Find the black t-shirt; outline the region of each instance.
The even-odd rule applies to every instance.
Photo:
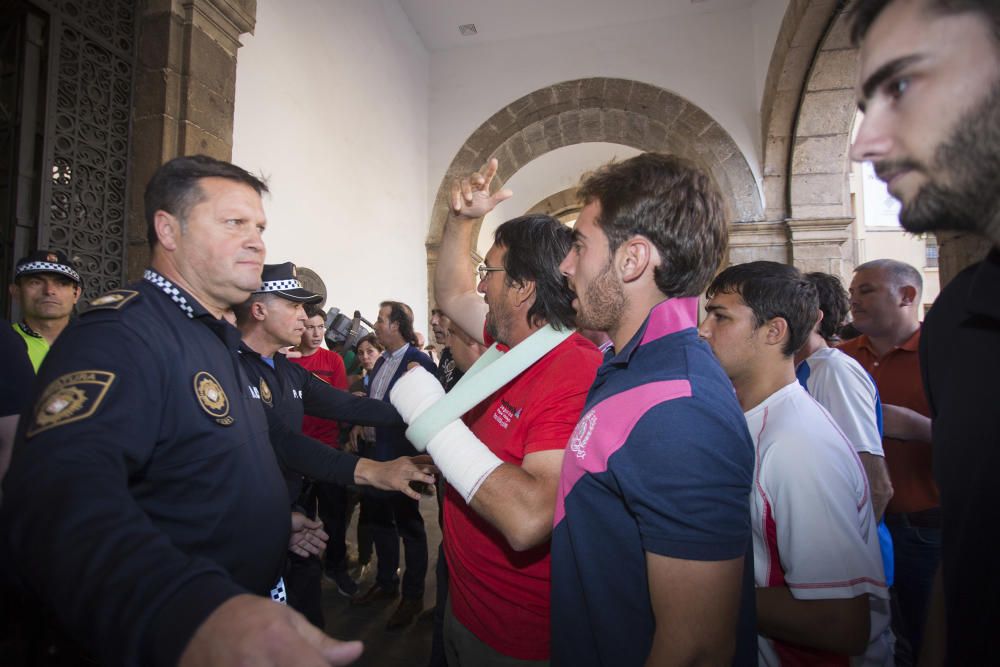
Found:
[[[943,518],[942,555],[947,623],[947,660],[950,665],[982,665],[996,663],[995,634],[1000,625],[1000,567],[997,563],[1000,534],[1000,415],[997,402],[997,383],[1000,376],[1000,251],[994,249],[984,261],[963,271],[948,284],[937,299],[924,323],[920,345],[920,363],[933,421],[933,462],[935,477],[940,490]]]

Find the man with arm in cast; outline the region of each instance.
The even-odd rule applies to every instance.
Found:
[[[571,331],[575,326],[571,297],[557,266],[570,248],[571,230],[549,216],[535,215],[512,219],[499,226],[476,281],[469,259],[476,222],[511,193],[489,191],[498,164],[492,159],[482,171],[452,184],[451,214],[444,230],[434,281],[436,302],[455,324],[481,341],[483,336],[503,351],[512,350],[548,325],[568,336],[518,376],[500,388],[433,439],[428,449],[448,483],[444,514],[444,537],[450,580],[444,635],[447,660],[452,667],[548,663],[550,652],[550,540],[559,476],[565,445],[578,418],[601,357],[591,342]],[[401,378],[392,399],[410,424],[416,416],[400,406],[443,392],[435,379],[414,371]]]

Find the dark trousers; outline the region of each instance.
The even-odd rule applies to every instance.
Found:
[[[315,626],[322,629],[326,626],[323,611],[321,584],[322,574],[322,564],[318,556],[304,558],[289,552],[285,568],[284,579],[288,605],[301,613]]]
[[[405,570],[402,583],[402,596],[408,598],[422,598],[428,563],[427,541],[425,529],[418,502],[399,493],[364,496],[362,500],[362,518],[367,519],[372,526],[376,553],[378,558],[376,583],[384,589],[395,590],[399,584],[396,572],[400,562],[400,537],[405,551]]]
[[[895,562],[895,581],[891,589],[892,597],[892,629],[897,638],[896,651],[896,664],[900,667],[917,664],[934,576],[940,560],[941,540],[941,528],[914,525],[909,518],[922,513],[912,515],[902,514],[887,514],[885,520],[892,536]]]
[[[443,539],[438,550],[438,558],[436,566],[436,600],[433,612],[433,628],[431,653],[427,667],[448,667],[444,644],[444,626],[448,596],[449,577],[447,564],[443,549]]]
[[[349,520],[348,511],[348,488],[337,484],[318,482],[314,484],[319,516],[329,537],[327,544],[324,565],[325,571],[332,574],[347,571],[346,533]]]

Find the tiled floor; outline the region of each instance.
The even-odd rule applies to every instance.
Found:
[[[421,510],[427,531],[429,560],[424,599],[425,612],[410,626],[402,630],[386,631],[385,625],[397,602],[374,603],[364,607],[352,607],[333,585],[324,581],[323,588],[324,610],[327,634],[340,639],[361,639],[365,644],[365,652],[355,664],[359,667],[424,667],[430,654],[432,627],[431,610],[434,604],[436,579],[435,568],[441,535],[437,519],[437,500],[432,497],[421,500]],[[353,521],[348,531],[349,553],[356,553],[356,527]],[[360,584],[362,592],[374,582],[374,567]]]

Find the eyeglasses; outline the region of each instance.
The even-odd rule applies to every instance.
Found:
[[[501,272],[506,270],[501,267],[490,267],[484,264],[480,264],[477,268],[477,272],[479,277],[481,281],[485,281],[487,278],[490,272]]]

